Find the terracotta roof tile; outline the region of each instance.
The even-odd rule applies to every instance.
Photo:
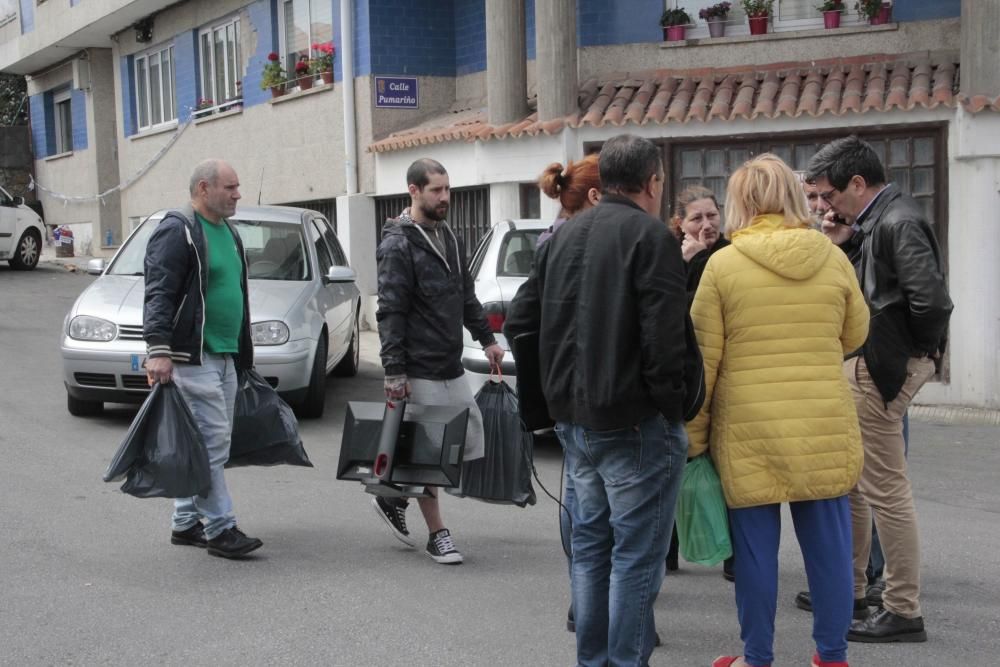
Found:
[[[650,124],[664,125],[744,119],[856,114],[962,105],[968,112],[1000,111],[1000,90],[995,98],[979,95],[966,99],[957,94],[959,68],[954,54],[921,54],[855,56],[814,62],[789,62],[758,66],[611,73],[582,82],[578,95],[579,109],[564,117],[540,123],[535,112],[516,122],[493,126],[488,123],[485,108],[459,108],[371,144],[368,151],[382,152],[448,141],[470,141],[557,134],[565,128],[641,125]]]

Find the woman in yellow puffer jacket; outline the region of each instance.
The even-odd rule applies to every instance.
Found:
[[[846,494],[858,481],[862,464],[861,438],[852,396],[841,366],[844,355],[863,345],[870,317],[850,261],[822,233],[811,229],[801,188],[790,168],[777,157],[766,153],[744,164],[730,178],[725,208],[726,234],[733,244],[711,256],[690,309],[705,363],[706,399],[702,413],[688,425],[691,458],[708,450],[718,470],[728,505],[735,561],[736,597],[744,642],[744,657],[719,657],[713,667],[765,667],[771,665],[777,590],[780,504],[788,501],[805,564],[814,606],[815,667],[846,666],[846,634],[852,617],[853,589],[850,512]]]

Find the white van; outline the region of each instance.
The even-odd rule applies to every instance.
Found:
[[[39,261],[44,235],[44,228],[41,218],[31,209],[25,205],[22,197],[13,197],[0,186],[0,261],[7,261],[12,268],[19,270],[30,270],[35,268]]]

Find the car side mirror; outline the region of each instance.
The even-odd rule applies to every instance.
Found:
[[[351,283],[355,282],[357,277],[354,270],[347,266],[331,266],[326,277],[327,282],[332,283]]]
[[[23,196],[12,196],[12,206],[17,207],[24,205],[25,202]]]
[[[101,275],[104,271],[106,267],[105,259],[101,258],[96,258],[88,261],[86,270],[88,274],[95,275]]]

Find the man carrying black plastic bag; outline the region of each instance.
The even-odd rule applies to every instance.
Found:
[[[312,467],[298,432],[298,423],[291,408],[256,370],[251,369],[238,374],[239,385],[235,403],[230,455],[225,467],[289,465]]]
[[[533,439],[531,433],[525,430],[521,422],[516,395],[506,383],[490,380],[474,396],[482,414],[485,439],[485,453],[483,457],[463,463],[460,488],[446,490],[453,495],[473,498],[500,504],[512,504],[522,507],[535,504],[536,498],[531,484]]]

